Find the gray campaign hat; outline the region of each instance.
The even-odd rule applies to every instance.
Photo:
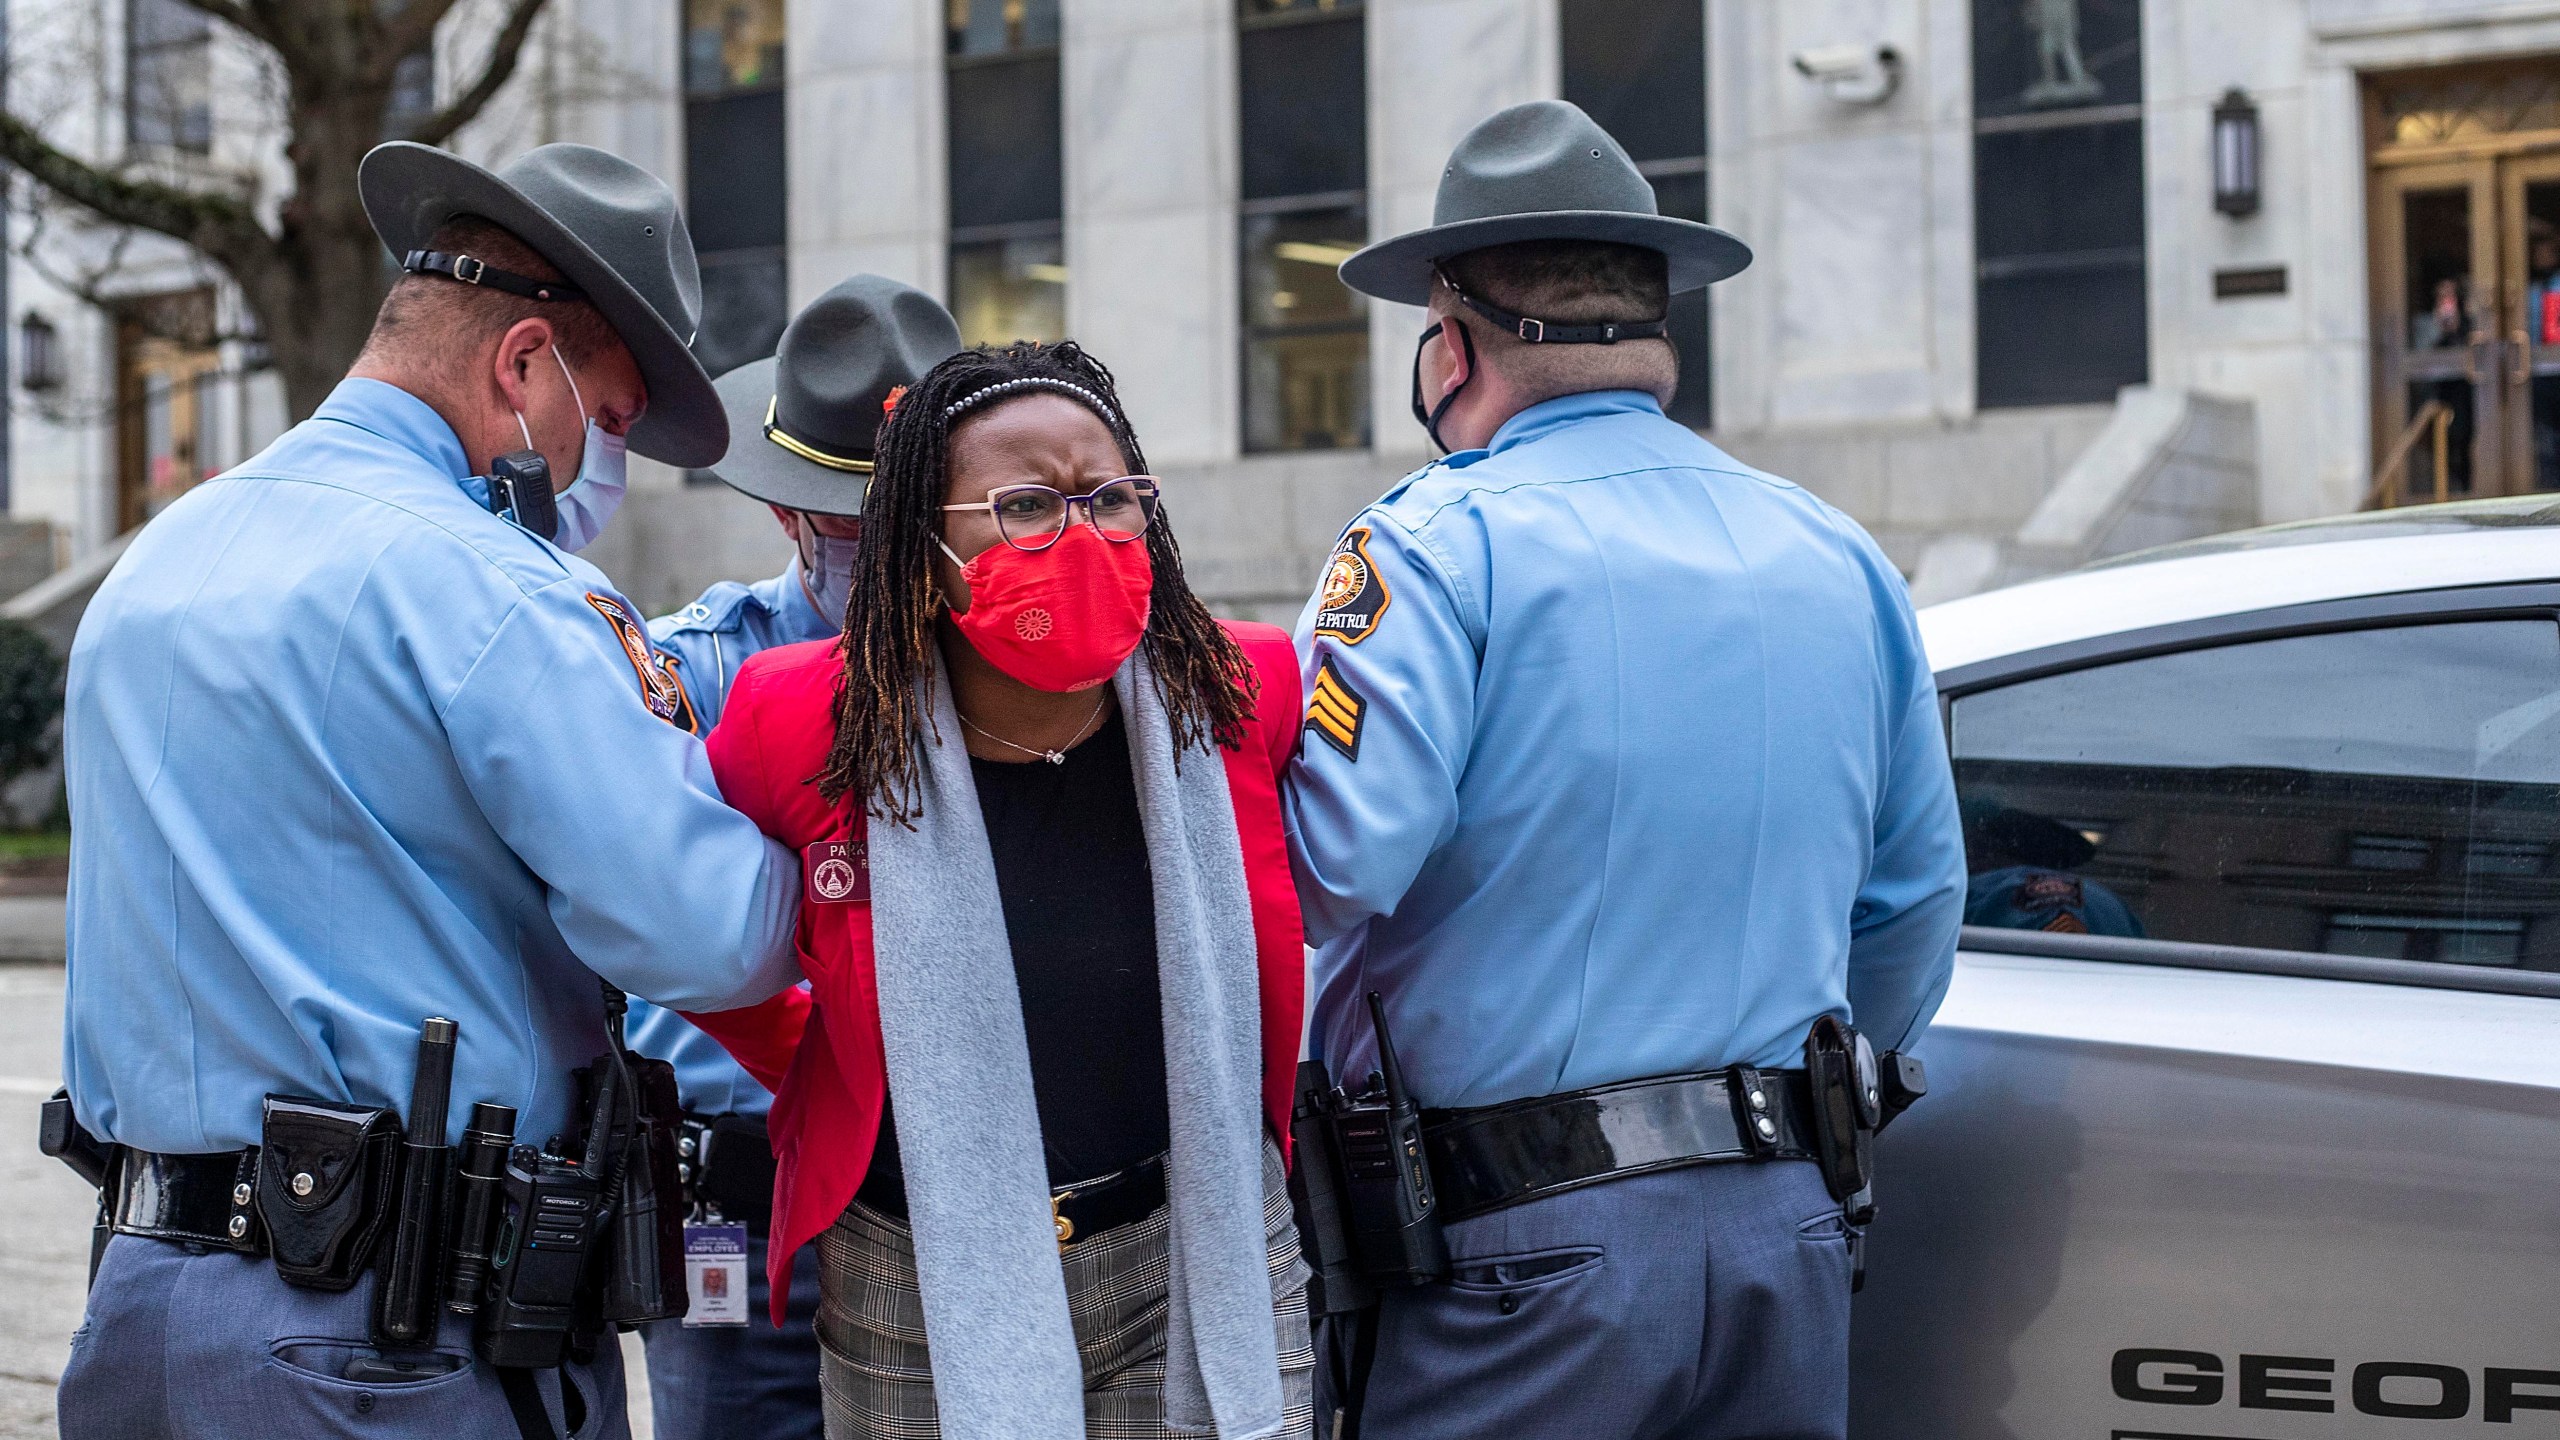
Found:
[[[1432,226],[1370,245],[1341,263],[1340,278],[1351,288],[1382,299],[1416,306],[1427,302],[1438,262],[1469,251],[1522,240],[1581,240],[1615,242],[1659,251],[1666,256],[1671,293],[1693,291],[1746,269],[1752,252],[1740,239],[1711,225],[1660,215],[1653,189],[1621,146],[1577,105],[1543,99],[1507,107],[1475,126],[1454,150],[1438,186]]]
[[[873,466],[874,438],[893,397],[963,346],[956,323],[942,305],[920,290],[877,275],[860,274],[839,283],[793,317],[780,338],[776,355],[729,371],[714,382],[733,436],[730,450],[713,468],[722,480],[743,493],[787,509],[851,516],[862,510]]]
[[[690,349],[702,312],[699,265],[687,226],[670,189],[654,175],[602,149],[560,142],[535,148],[493,172],[444,150],[409,142],[390,142],[371,149],[359,168],[359,188],[369,220],[395,258],[425,249],[436,230],[456,217],[478,216],[517,237],[554,266],[605,318],[633,355],[648,391],[648,409],[627,438],[632,451],[670,464],[697,467],[715,462],[727,445],[727,420],[706,372]]]

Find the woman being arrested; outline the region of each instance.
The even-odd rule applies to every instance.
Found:
[[[820,1245],[822,1375],[829,1437],[1214,1435],[1239,1440],[1310,1432],[1313,1357],[1281,1164],[1302,1004],[1301,932],[1275,796],[1300,713],[1296,657],[1277,628],[1215,622],[1187,587],[1172,529],[1107,369],[1071,342],[954,355],[899,397],[881,432],[842,637],[776,649],[750,660],[708,745],[723,795],[804,860],[798,953],[810,985],[752,1009],[692,1017],[776,1092],[773,1276],[811,1239]]]

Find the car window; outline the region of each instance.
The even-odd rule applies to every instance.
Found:
[[[1952,703],[1952,740],[1971,873],[1967,923],[2452,963],[2560,970],[2560,627],[2544,619],[2418,624],[2250,641],[2115,662],[1972,693]]]

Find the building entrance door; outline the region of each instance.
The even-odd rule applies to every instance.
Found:
[[[2522,264],[2509,278],[2520,298],[2508,337],[2511,363],[2505,406],[2506,422],[2505,451],[2512,489],[2560,490],[2560,152],[2511,161],[2502,166],[2501,209],[2509,231],[2503,238],[2504,251]]]
[[[220,353],[209,340],[213,315],[211,294],[199,291],[138,301],[118,320],[118,531],[130,530],[158,513],[183,493],[221,468],[216,454],[213,388],[220,377]]]
[[[2560,60],[2374,77],[2368,81],[2368,119],[2372,141],[2372,312],[2377,457],[2407,456],[2393,502],[2560,490]]]

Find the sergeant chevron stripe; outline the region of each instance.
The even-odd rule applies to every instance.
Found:
[[[1365,714],[1365,700],[1342,675],[1329,655],[1321,663],[1306,715],[1305,725],[1348,759],[1356,762]]]

